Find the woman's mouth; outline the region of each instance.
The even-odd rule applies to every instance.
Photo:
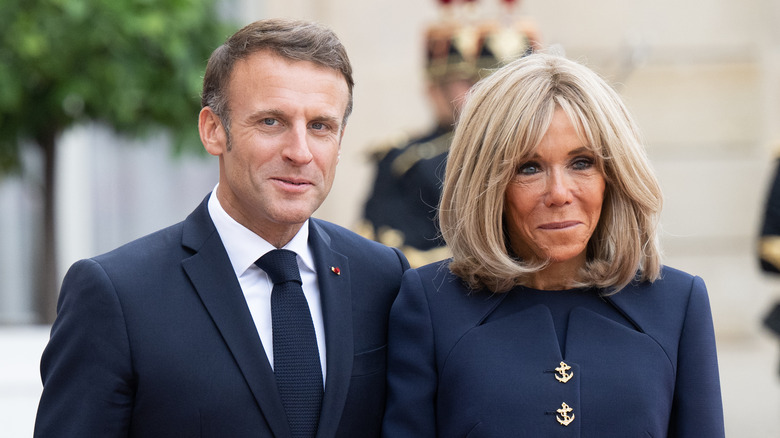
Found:
[[[540,226],[539,229],[550,230],[555,230],[564,229],[576,226],[581,222],[577,221],[562,221],[560,222],[556,222],[546,223]]]

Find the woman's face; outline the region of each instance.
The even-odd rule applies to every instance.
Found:
[[[516,172],[506,190],[504,215],[511,245],[516,255],[527,261],[551,261],[551,266],[568,267],[574,272],[586,263],[586,247],[599,221],[605,190],[605,179],[590,148],[578,136],[574,126],[562,109],[558,108],[555,112],[550,126],[532,156],[518,165]]]

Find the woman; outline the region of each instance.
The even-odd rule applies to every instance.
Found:
[[[591,70],[561,57],[537,54],[510,63],[476,85],[470,94],[456,131],[448,162],[439,214],[442,232],[454,258],[407,272],[390,316],[388,402],[383,428],[385,437],[540,437],[563,436],[604,437],[720,437],[725,434],[712,320],[705,285],[700,278],[661,265],[656,230],[662,195],[642,146],[636,126],[617,94]]]

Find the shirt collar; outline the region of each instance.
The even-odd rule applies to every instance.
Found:
[[[219,184],[217,184],[210,196],[208,203],[208,211],[226,250],[237,277],[241,276],[263,255],[276,248],[264,239],[239,223],[228,214],[221,205],[216,196]],[[283,248],[297,253],[300,267],[315,273],[313,255],[308,244],[309,226],[309,219],[301,227],[298,232]]]

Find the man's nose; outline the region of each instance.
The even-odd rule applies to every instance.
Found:
[[[309,141],[307,129],[303,126],[292,129],[289,132],[282,151],[283,156],[286,160],[296,164],[306,164],[312,160],[313,156],[308,143]]]

